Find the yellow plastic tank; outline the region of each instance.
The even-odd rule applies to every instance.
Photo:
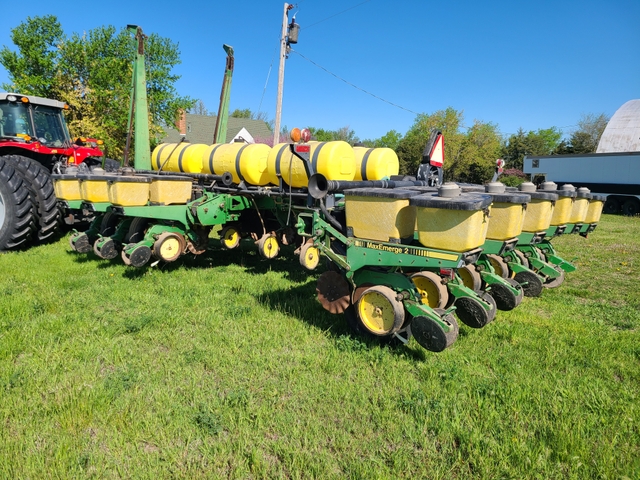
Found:
[[[76,174],[53,174],[51,176],[54,188],[54,192],[57,198],[61,200],[73,201],[78,200],[82,200],[82,194],[80,188],[80,182],[78,179]]]
[[[460,252],[471,250],[482,246],[485,242],[489,221],[488,217],[492,200],[490,195],[478,193],[462,193],[459,187],[452,183],[446,183],[439,188],[438,193],[428,193],[412,197],[409,201],[411,205],[416,207],[418,238],[421,244],[430,248]]]
[[[155,170],[163,169],[161,171],[191,173],[201,173],[203,170],[203,153],[209,146],[205,144],[177,143],[164,143],[157,146],[152,153],[152,168]]]
[[[413,238],[416,213],[416,209],[410,205],[409,199],[421,192],[399,189],[373,188],[359,188],[344,191],[345,197],[346,228],[357,238],[363,238],[385,242],[399,243],[402,239]]]
[[[363,180],[379,180],[399,174],[399,161],[396,153],[391,148],[377,148],[353,147],[355,158],[355,175],[354,180],[358,181]]]
[[[232,144],[217,144],[209,146],[203,153],[203,173],[209,173],[221,175],[226,172],[230,172],[233,178],[234,183],[239,183],[243,181],[249,184],[261,186],[269,183],[269,177],[267,171],[267,160],[272,149],[268,145],[262,144],[230,143]]]
[[[319,142],[309,142],[310,150],[310,161],[315,172],[323,174],[328,180],[343,180],[350,181],[355,178],[355,156],[353,148],[347,143],[343,141]],[[307,174],[302,160],[296,157],[291,160],[289,154],[283,151],[280,163],[280,171],[283,181],[294,188],[306,187],[308,183]],[[275,160],[270,163],[274,170],[268,175],[273,179],[276,175],[275,168],[277,164]]]
[[[583,223],[586,217],[589,205],[589,202],[592,196],[589,189],[585,187],[582,187],[577,189],[577,195],[575,199],[568,223]]]
[[[546,231],[550,226],[555,204],[558,198],[557,194],[550,191],[545,192],[536,190],[536,186],[530,182],[525,182],[518,187],[520,191],[529,195],[532,198],[527,207],[522,227],[522,231],[532,233]]]
[[[592,197],[589,202],[587,213],[585,217],[584,222],[590,224],[597,223],[600,219],[606,199],[606,195],[592,194]]]
[[[293,154],[290,149],[290,143],[280,143],[272,148],[269,155],[267,165],[267,175],[270,184],[279,185],[279,178],[282,174],[282,164],[286,163],[287,164],[292,163],[294,159],[300,161]]]
[[[168,205],[173,204],[184,204],[191,200],[193,180],[191,178],[183,176],[176,176],[161,175],[157,176],[151,176],[151,184],[149,190],[149,200],[151,203]]]
[[[109,202],[108,184],[108,180],[113,180],[116,176],[113,174],[95,174],[78,175],[78,179],[80,180],[80,187],[82,200],[92,203],[102,203]]]
[[[559,190],[554,182],[544,182],[541,186],[541,190],[544,191],[556,193],[558,196],[553,212],[551,220],[551,226],[558,226],[567,224],[569,221],[573,207],[573,204],[577,195],[575,189],[572,185],[568,184],[563,185]]]
[[[108,181],[109,189],[109,201],[113,204],[119,206],[143,206],[148,204],[151,178],[142,176],[118,176]]]
[[[486,187],[486,193],[492,196],[491,213],[486,237],[489,239],[502,241],[513,238],[521,234],[526,211],[527,204],[532,200],[528,194],[516,192],[506,192],[505,185],[499,182],[491,182]]]

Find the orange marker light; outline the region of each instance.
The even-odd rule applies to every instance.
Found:
[[[299,142],[301,138],[301,132],[299,128],[293,128],[290,133],[290,137],[293,142]]]

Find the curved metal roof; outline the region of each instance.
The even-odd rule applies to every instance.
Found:
[[[608,123],[598,144],[597,153],[629,152],[640,151],[640,99],[635,99],[627,102],[618,109]]]

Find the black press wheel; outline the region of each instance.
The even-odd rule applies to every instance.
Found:
[[[539,276],[532,271],[522,271],[524,272],[519,272],[515,275],[514,279],[517,283],[521,285],[523,290],[524,295],[528,297],[537,297],[541,295],[543,288],[543,283]]]
[[[558,277],[554,278],[550,278],[545,281],[543,285],[546,288],[555,288],[559,286],[564,282],[565,276],[565,271],[563,270],[559,267],[555,267],[557,271],[558,271],[560,275]]]
[[[445,310],[439,309],[433,310],[440,315],[442,320],[451,327],[449,332],[445,332],[441,325],[426,316],[417,316],[413,318],[410,326],[412,334],[418,343],[424,348],[433,352],[441,352],[453,344],[458,337],[459,327],[457,322],[452,314],[445,314]]]
[[[472,328],[481,328],[488,324],[495,316],[495,311],[487,311],[483,305],[478,299],[471,297],[461,297],[456,299],[454,305],[456,308],[456,313],[458,317],[463,323]]]
[[[494,283],[490,285],[490,295],[495,301],[497,309],[504,311],[510,311],[519,305],[522,299],[522,287],[515,281],[511,279],[505,279],[506,282],[513,286],[517,286],[519,294],[514,294],[508,287],[508,286],[502,283]],[[512,280],[513,284],[508,281]]]
[[[115,234],[118,225],[122,217],[121,217],[110,211],[105,213],[101,221],[100,228],[100,235],[104,237],[109,237]]]

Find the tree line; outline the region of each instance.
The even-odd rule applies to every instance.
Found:
[[[65,35],[56,16],[30,17],[10,32],[17,51],[4,46],[0,51],[0,62],[8,72],[10,83],[1,85],[6,90],[64,101],[71,107],[67,120],[71,131],[80,136],[94,136],[104,140],[108,155],[117,158],[121,157],[126,141],[132,67],[135,51],[132,35],[126,28],[119,30],[112,26],[102,26],[82,34]],[[470,126],[466,126],[463,111],[449,107],[443,110],[417,115],[413,124],[405,134],[392,129],[378,139],[360,139],[348,125],[334,130],[309,126],[314,140],[323,141],[341,140],[370,147],[389,147],[398,153],[401,174],[415,174],[422,157],[422,153],[432,129],[443,131],[445,142],[445,179],[473,183],[483,183],[492,177],[496,159],[502,158],[506,161],[505,183],[517,185],[524,177],[521,172],[525,155],[543,155],[594,152],[609,119],[605,114],[585,114],[567,139],[563,139],[563,132],[555,127],[530,131],[519,130],[505,138],[494,123],[477,120]],[[163,137],[164,126],[173,125],[180,110],[202,115],[210,114],[202,101],[178,94],[174,85],[180,77],[171,72],[180,61],[177,44],[156,34],[150,34],[145,41],[146,72],[151,143]],[[229,116],[265,121],[272,130],[273,124],[263,112],[253,112],[249,109],[235,109]]]

